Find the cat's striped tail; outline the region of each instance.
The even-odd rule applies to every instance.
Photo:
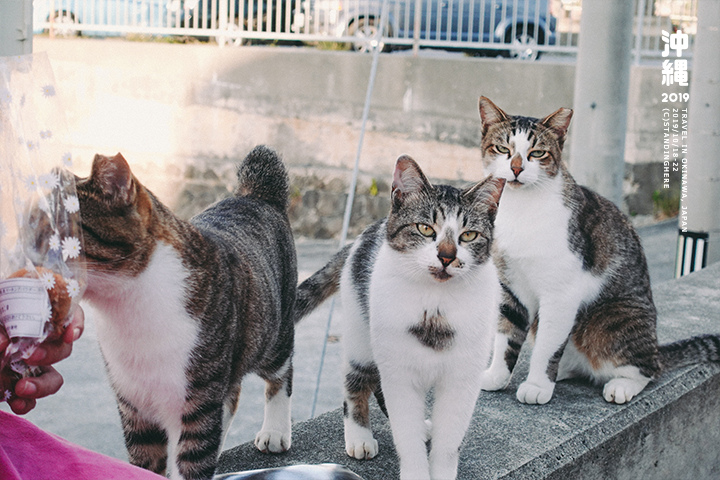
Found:
[[[672,369],[694,364],[714,362],[720,362],[720,336],[708,334],[694,337],[668,344],[659,346],[660,359],[664,369]]]
[[[238,182],[235,194],[239,196],[249,196],[258,198],[279,209],[284,212],[288,208],[289,185],[289,178],[285,167],[279,155],[273,150],[266,146],[261,145],[254,148],[246,157],[239,167],[237,172]]]
[[[339,288],[341,274],[352,245],[347,245],[336,253],[327,264],[300,284],[297,290],[294,322],[297,323],[303,318],[319,306],[332,295],[336,293]]]

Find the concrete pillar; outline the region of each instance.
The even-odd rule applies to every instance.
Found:
[[[583,0],[574,91],[574,113],[571,131],[570,169],[578,182],[591,188],[621,207],[623,202],[624,156],[631,57],[634,2],[629,0]]]
[[[720,260],[720,49],[720,0],[699,0],[697,12],[698,22],[693,54],[688,107],[687,142],[686,168],[682,170],[681,198],[679,221],[680,232],[676,274],[680,276]]]
[[[32,53],[32,43],[33,39],[32,24],[32,0],[0,0],[0,56],[7,56],[27,54]]]

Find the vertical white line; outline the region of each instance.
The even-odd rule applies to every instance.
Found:
[[[680,278],[683,274],[683,260],[684,246],[684,238],[681,234],[678,237],[676,252],[676,265],[675,278]]]
[[[683,274],[687,274],[691,272],[691,269],[693,257],[692,253],[693,247],[693,239],[690,237],[686,237],[684,240],[684,257]]]
[[[706,243],[705,239],[698,238],[696,241],[696,248],[695,254],[693,260],[693,271],[700,271],[703,267],[703,260],[705,247],[705,243]]]

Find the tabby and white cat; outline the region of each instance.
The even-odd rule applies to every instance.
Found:
[[[531,404],[545,404],[551,399],[556,381],[577,376],[584,376],[604,385],[603,396],[608,402],[623,403],[630,401],[663,369],[699,361],[719,361],[720,336],[703,336],[658,347],[656,335],[656,315],[645,256],[638,236],[625,216],[608,200],[575,182],[560,157],[573,110],[563,108],[542,119],[508,115],[486,98],[480,97],[479,107],[482,124],[482,158],[490,173],[507,181],[495,224],[495,258],[503,288],[503,301],[491,367],[484,373],[483,390],[498,390],[507,386],[528,331],[535,339],[527,378],[517,389],[517,400]]]
[[[294,243],[287,215],[288,182],[285,168],[276,154],[266,147],[256,147],[239,166],[236,195],[219,202],[187,222],[177,218],[135,179],[122,155],[95,157],[90,178],[78,179],[77,188],[81,209],[88,269],[87,299],[99,310],[98,337],[119,408],[130,462],[161,474],[168,470],[171,479],[206,479],[212,477],[225,434],[238,403],[242,376],[255,372],[267,381],[264,423],[254,442],[264,452],[285,452],[291,445],[290,412],[294,332],[293,317],[297,279]]]
[[[389,216],[366,229],[356,241],[336,254],[327,265],[301,284],[298,289],[298,316],[302,317],[340,289],[344,315],[345,399],[344,403],[345,443],[347,454],[358,459],[373,458],[379,451],[371,430],[368,401],[373,392],[382,407],[386,405],[403,479],[450,479],[456,476],[459,448],[470,421],[479,392],[481,375],[489,360],[501,293],[495,266],[491,260],[493,223],[504,181],[490,178],[465,190],[443,185],[431,185],[415,162],[404,155],[397,160],[392,187],[392,208]],[[435,392],[430,431],[432,446],[428,459],[426,444],[428,433],[425,418],[426,395],[432,388]]]

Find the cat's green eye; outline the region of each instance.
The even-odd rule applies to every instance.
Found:
[[[420,233],[424,236],[427,237],[431,237],[435,235],[435,232],[433,228],[425,224],[417,224],[417,228]]]
[[[536,158],[540,158],[546,155],[547,152],[542,150],[534,150],[529,153],[530,158],[531,157]]]
[[[504,146],[500,145],[495,145],[494,147],[497,152],[501,154],[508,154],[510,153],[510,149]]]
[[[463,242],[471,242],[476,239],[479,235],[477,231],[465,231],[467,232],[463,232],[460,236],[460,241]]]

